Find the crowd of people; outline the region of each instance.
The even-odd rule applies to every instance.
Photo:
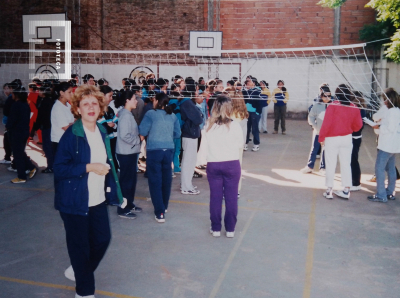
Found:
[[[191,77],[174,76],[172,82],[149,73],[140,83],[128,78],[123,79],[121,89],[112,89],[104,78],[97,80],[90,73],[82,77],[83,85],[76,74],[67,82],[33,79],[26,90],[18,79],[4,85],[3,93],[7,96],[3,111],[5,157],[0,163],[9,165],[8,170],[18,172],[12,183],[24,183],[35,176],[38,170],[25,152],[26,145],[36,134],[46,156],[47,166],[41,173],[54,174],[55,205],[64,223],[71,266],[65,274],[76,281],[76,297],[94,297],[94,272],[105,253],[111,238],[107,205],[116,206],[116,212],[120,218],[133,219],[143,210],[135,201],[137,174],[143,172],[147,178],[155,219],[159,224],[166,221],[173,177],[180,175],[180,192],[185,195],[197,195],[201,192],[193,183],[193,179],[203,177],[197,169],[206,169],[210,190],[210,233],[215,237],[220,237],[222,228],[222,204],[225,200],[224,227],[228,238],[234,237],[238,213],[238,199],[240,195],[243,154],[252,140],[254,153],[260,150],[260,132],[267,133],[267,118],[268,106],[273,100],[275,121],[273,134],[277,134],[280,124],[282,135],[286,134],[286,109],[289,95],[282,79],[271,93],[267,82],[248,75],[243,83],[235,77],[225,83],[217,77],[206,82],[203,77],[196,81]],[[326,190],[322,195],[331,200],[334,194],[343,199],[349,199],[350,193],[361,189],[361,173],[358,157],[365,117],[363,95],[343,83],[332,93],[328,84],[322,84],[309,112],[308,120],[313,129],[312,146],[307,164],[302,173],[312,173],[318,155],[320,155],[320,173],[326,175]],[[396,177],[395,154],[400,152],[400,96],[392,88],[384,93],[382,108],[373,116],[379,133],[376,169],[377,193],[367,198],[375,203],[395,199],[394,194]],[[339,156],[343,190],[333,192],[334,175]],[[390,183],[385,188],[385,169]]]

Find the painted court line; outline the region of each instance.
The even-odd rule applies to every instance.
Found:
[[[315,215],[317,196],[317,192],[318,191],[314,190],[312,199],[310,216],[309,221],[309,228],[308,237],[307,252],[305,272],[305,281],[303,293],[303,298],[309,298],[311,294],[312,273],[313,265],[313,258],[315,239]]]
[[[0,276],[0,280],[16,283],[42,287],[59,289],[64,290],[66,290],[75,292],[75,287],[55,284],[38,282],[26,280],[24,280],[12,278]],[[110,297],[121,298],[140,298],[140,297],[125,295],[110,292],[98,290],[97,289],[96,294],[102,295]]]
[[[222,283],[225,278],[229,268],[236,254],[251,223],[253,219],[256,212],[257,211],[253,211],[244,228],[242,232],[239,237],[239,238],[234,247],[228,258],[218,279],[212,290],[210,295],[209,298],[215,298],[217,295],[219,290]]]

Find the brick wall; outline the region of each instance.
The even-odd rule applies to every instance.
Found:
[[[43,13],[55,13],[67,11],[69,19],[84,26],[87,34],[87,41],[83,48],[93,50],[185,50],[189,48],[189,30],[207,30],[208,0],[81,0],[80,18],[78,14],[78,6],[72,7],[73,0],[6,0],[0,11],[0,48],[28,48],[27,44],[22,44],[22,14]],[[316,5],[317,0],[294,0],[288,1],[266,0],[220,0],[220,29],[223,33],[223,49],[270,48],[302,47],[332,45],[333,37],[334,14],[333,10]],[[358,43],[358,32],[364,24],[374,23],[374,10],[363,8],[369,0],[348,0],[342,8],[340,44]]]

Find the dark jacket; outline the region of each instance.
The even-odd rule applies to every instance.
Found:
[[[36,121],[34,125],[34,130],[42,129],[51,129],[51,112],[54,102],[54,100],[50,97],[46,96],[46,97],[42,99],[39,103],[37,107],[38,109],[38,113]]]
[[[188,98],[184,98],[181,102],[180,108],[181,114],[181,118],[184,123],[181,129],[182,131],[182,137],[195,139],[200,137],[201,133],[200,132],[200,126],[203,122],[202,112],[197,108],[195,104],[192,100]]]
[[[29,127],[31,110],[27,102],[16,101],[12,104],[10,112],[8,117],[6,126],[7,130],[12,138],[16,138],[20,139],[24,138],[28,139],[29,135]]]
[[[260,89],[256,88],[252,88],[252,89],[242,91],[245,101],[246,104],[251,104],[253,108],[257,109],[256,110],[256,113],[260,114],[262,113],[262,109],[265,105],[266,99],[269,97],[263,94],[262,94]]]
[[[355,132],[352,133],[353,138],[354,137],[357,137],[362,136],[362,131],[364,127],[364,123],[363,121],[363,125],[359,131]],[[362,119],[366,117],[366,111],[364,109],[360,109],[361,119],[362,117]]]
[[[61,212],[80,215],[87,215],[89,208],[88,177],[89,173],[86,172],[86,165],[90,163],[90,149],[83,127],[82,120],[77,120],[74,124],[67,129],[60,140],[55,157],[54,166],[55,198],[55,208]],[[110,144],[110,140],[104,128],[101,124],[97,124],[105,144],[108,159],[107,162],[110,166],[110,171],[105,178],[105,195],[108,203],[114,205],[121,204],[123,200],[118,178],[114,165]]]
[[[98,120],[98,123],[102,124],[110,138],[111,139],[117,136],[117,125],[113,126],[115,127],[111,127],[107,124],[110,123],[116,123],[118,122],[118,118],[115,113],[115,112],[112,107],[108,106],[106,111],[101,119]]]

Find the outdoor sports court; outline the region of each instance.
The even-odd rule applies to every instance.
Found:
[[[206,177],[193,180],[202,194],[195,196],[184,196],[179,193],[179,176],[173,179],[172,193],[165,224],[155,222],[151,202],[145,199],[149,197],[148,184],[142,173],[138,175],[136,203],[145,210],[134,220],[121,219],[117,216],[115,207],[109,207],[112,236],[112,242],[96,273],[96,297],[145,298],[172,297],[176,298],[219,297],[223,298],[246,297],[330,298],[345,297],[373,297],[398,298],[400,291],[400,229],[400,200],[383,203],[370,203],[366,196],[375,192],[375,184],[367,181],[373,175],[376,152],[375,135],[369,126],[365,126],[360,154],[360,163],[362,171],[362,191],[352,193],[349,201],[339,199],[327,200],[321,196],[325,188],[324,177],[316,174],[301,174],[298,170],[305,166],[310,148],[312,131],[306,120],[287,120],[287,135],[261,134],[260,152],[245,151],[243,169],[244,180],[239,203],[239,212],[235,238],[227,239],[223,230],[219,239],[209,235],[210,224],[208,208],[209,192]],[[0,168],[0,298],[38,297],[61,298],[74,296],[74,283],[64,277],[64,270],[70,265],[65,242],[65,233],[59,213],[53,208],[53,175],[40,173],[24,185],[11,185],[10,180],[15,177],[3,164]],[[45,160],[39,147],[31,142],[26,151],[39,166],[44,166]],[[272,130],[272,118],[267,125]]]

